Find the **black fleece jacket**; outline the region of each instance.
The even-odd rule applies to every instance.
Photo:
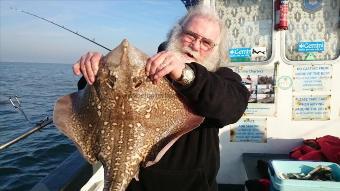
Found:
[[[180,94],[182,94],[193,110],[198,114],[205,117],[204,122],[197,128],[181,137],[166,153],[158,163],[149,167],[140,169],[139,176],[139,181],[133,179],[126,191],[217,191],[216,176],[218,172],[220,160],[219,141],[218,133],[220,128],[228,124],[234,123],[241,117],[247,106],[249,95],[247,88],[241,84],[241,77],[228,68],[224,67],[219,68],[216,72],[211,72],[201,65],[197,63],[187,63],[194,71],[195,75],[195,79],[191,85],[186,87],[174,82],[174,86]],[[84,84],[81,81],[78,85]]]
[[[187,64],[193,69],[196,77],[192,84],[187,87],[174,83],[175,87],[179,93],[183,95],[193,110],[198,114],[205,117],[204,122],[196,129],[182,136],[167,152],[159,162],[152,166],[145,168],[141,168],[139,176],[140,181],[133,180],[127,190],[130,191],[217,191],[216,176],[218,172],[220,159],[219,150],[219,137],[218,135],[219,129],[228,124],[234,123],[241,117],[247,106],[249,95],[247,88],[241,84],[241,77],[228,68],[223,67],[214,72],[210,72],[204,67],[196,62]]]

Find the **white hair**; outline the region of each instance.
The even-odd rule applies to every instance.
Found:
[[[181,50],[180,41],[180,36],[182,32],[182,28],[184,28],[192,18],[197,17],[201,17],[206,19],[210,21],[218,23],[220,30],[220,35],[216,42],[217,46],[214,47],[211,53],[201,64],[205,66],[209,71],[215,71],[219,67],[220,63],[226,60],[227,56],[227,41],[226,28],[224,23],[219,17],[217,13],[211,8],[203,5],[199,5],[190,9],[186,15],[182,18],[177,23],[168,34],[168,45],[167,49],[177,51]]]

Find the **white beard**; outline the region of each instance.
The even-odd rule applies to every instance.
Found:
[[[181,43],[178,38],[174,39],[176,38],[172,37],[176,35],[174,33],[169,39],[167,47],[167,50],[177,52],[183,57],[184,57],[188,60],[191,60],[200,64],[205,67],[208,71],[215,71],[218,69],[219,61],[219,56],[218,52],[216,48],[213,49],[211,53],[206,59],[202,60],[199,59],[199,52],[193,51],[191,48],[187,47],[183,47],[182,48]],[[188,55],[186,54],[190,54],[190,56]]]

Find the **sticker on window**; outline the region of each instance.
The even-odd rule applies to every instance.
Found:
[[[251,61],[252,52],[252,48],[233,48],[229,49],[229,56],[232,62],[247,62]]]
[[[316,42],[299,42],[297,47],[298,47],[297,51],[300,52],[323,52],[324,50],[324,43],[323,41],[320,41]]]

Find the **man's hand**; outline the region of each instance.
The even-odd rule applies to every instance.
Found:
[[[185,63],[190,62],[189,60],[180,54],[179,53],[175,53],[171,51],[163,51],[151,57],[147,60],[145,71],[147,76],[150,78],[153,83],[153,84],[157,84],[165,75],[169,74],[169,77],[174,80],[178,80],[181,76],[183,70],[185,66]]]
[[[79,75],[83,74],[88,84],[92,85],[94,83],[96,74],[97,74],[101,57],[103,55],[97,52],[88,52],[88,53],[82,56],[81,57],[73,66],[73,70],[74,74],[79,76]]]

